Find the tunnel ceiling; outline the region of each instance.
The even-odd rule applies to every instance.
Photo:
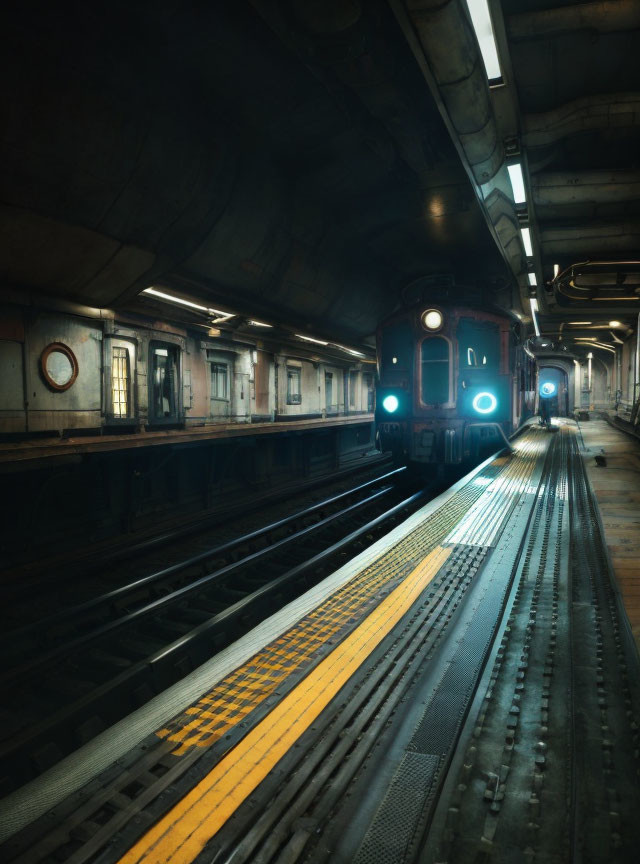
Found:
[[[479,289],[500,305],[527,314],[528,272],[537,271],[539,303],[551,320],[571,314],[564,307],[592,302],[593,297],[567,297],[572,265],[590,259],[637,259],[639,238],[640,14],[636,0],[552,6],[543,0],[489,0],[503,71],[503,86],[489,90],[464,0],[394,0],[360,3],[355,0],[276,0],[206,4],[148,1],[131,4],[3,4],[3,99],[0,290],[13,296],[35,292],[98,306],[131,307],[142,290],[153,284],[244,314],[346,339],[364,339],[397,304],[405,286],[424,277],[446,276]],[[535,243],[534,257],[527,260],[519,234],[524,215],[514,205],[505,169],[514,139],[526,168],[527,216]],[[602,280],[632,286],[619,316],[634,312],[635,284],[616,263]],[[550,286],[555,263],[568,277]],[[601,303],[597,313],[608,316],[610,304]]]
[[[131,4],[4,4],[3,84],[8,112],[2,138],[3,173],[0,218],[5,239],[0,257],[3,283],[11,289],[32,290],[97,306],[126,306],[145,286],[176,286],[210,303],[225,303],[234,310],[356,339],[372,332],[379,318],[393,309],[404,284],[426,274],[453,274],[459,282],[506,283],[508,275],[454,147],[394,17],[386,3],[357,4],[303,4],[302,12],[284,3],[187,4],[153,2]]]

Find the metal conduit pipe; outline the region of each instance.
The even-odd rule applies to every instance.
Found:
[[[640,27],[640,4],[635,0],[605,0],[605,2],[594,2],[549,9],[537,12],[516,14],[509,17],[506,22],[508,37],[515,41],[586,29],[603,33],[627,30]]]
[[[628,128],[640,124],[640,93],[636,92],[605,94],[586,97],[572,101],[550,111],[538,114],[531,114],[523,116],[523,143],[529,147],[540,147],[548,145],[579,132],[594,130],[605,130],[611,128]]]
[[[541,173],[532,177],[532,191],[534,203],[538,205],[551,205],[589,202],[598,204],[613,203],[640,200],[640,171],[583,171],[578,173],[558,172]]]
[[[494,177],[504,162],[503,144],[499,138],[483,62],[464,0],[406,0],[405,7],[417,35],[449,116],[477,183],[484,184]]]

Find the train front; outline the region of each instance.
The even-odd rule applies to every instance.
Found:
[[[396,315],[381,326],[378,332],[379,383],[377,393],[376,418],[382,449],[393,452],[395,462],[454,465],[483,458],[504,444],[506,437],[518,422],[516,354],[510,319],[483,310],[431,306]]]

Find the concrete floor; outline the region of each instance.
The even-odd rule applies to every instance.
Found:
[[[603,420],[592,419],[579,424],[586,450],[584,454],[586,468],[600,507],[607,545],[638,649],[640,652],[640,441],[614,428]],[[607,466],[597,466],[595,455],[605,455]]]

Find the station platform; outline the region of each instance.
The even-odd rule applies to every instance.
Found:
[[[603,493],[636,494],[639,448],[624,455],[617,477],[629,487],[606,486],[618,458],[610,427],[559,421],[551,433],[531,425],[514,443],[513,449],[488,460],[356,558],[148,704],[37,779],[0,802],[2,860],[17,862],[57,861],[141,864],[145,862],[376,862],[635,861],[640,843],[640,681],[638,655],[633,639],[637,571],[617,549],[619,523],[636,544],[638,511]],[[596,466],[594,454],[604,448],[608,466]]]

